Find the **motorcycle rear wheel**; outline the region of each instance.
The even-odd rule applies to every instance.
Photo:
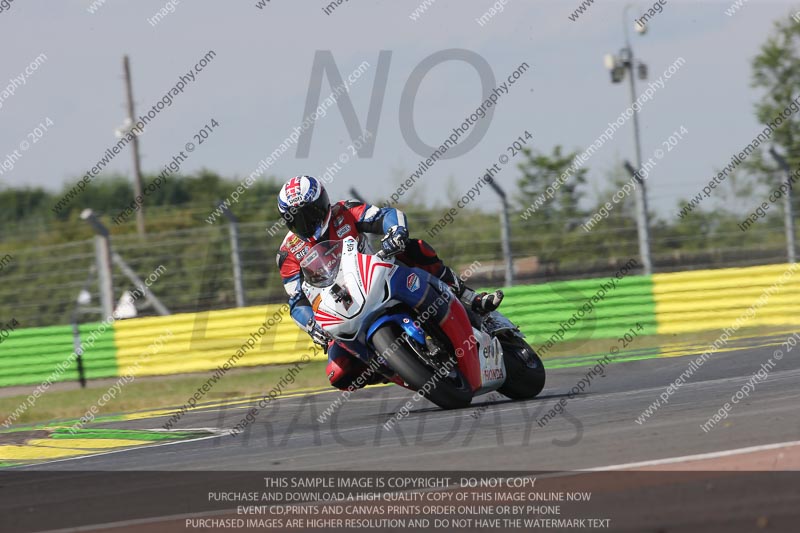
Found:
[[[535,398],[542,390],[546,380],[546,373],[542,361],[530,345],[519,337],[511,335],[505,335],[499,338],[503,347],[507,377],[505,383],[497,391],[512,399],[518,400]]]
[[[447,376],[442,377],[419,359],[414,351],[409,345],[409,340],[403,333],[399,326],[393,323],[386,323],[377,330],[373,336],[372,340],[376,353],[381,354],[388,365],[395,372],[414,390],[424,397],[443,409],[454,409],[466,407],[471,403],[473,394],[467,383],[456,366],[453,370],[460,379],[453,379]]]

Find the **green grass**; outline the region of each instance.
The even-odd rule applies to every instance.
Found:
[[[211,373],[190,375],[140,378],[122,387],[120,393],[98,410],[97,417],[118,413],[157,408],[180,407],[207,381]],[[103,380],[99,382],[89,382],[86,389],[47,392],[39,398],[35,405],[14,421],[15,425],[55,420],[80,418],[105,394],[116,381]],[[229,372],[212,387],[198,403],[202,403],[226,398],[263,394],[271,389],[287,374],[288,364],[250,369],[236,369]],[[325,361],[314,361],[302,367],[287,391],[330,386],[325,377]],[[27,394],[0,398],[0,424],[27,399]]]
[[[98,417],[119,413],[158,408],[181,407],[209,377],[210,373],[189,375],[140,378],[124,386],[119,395],[104,406],[98,413]],[[13,425],[79,418],[108,390],[115,381],[104,380],[89,383],[88,388],[65,391],[52,391],[41,396],[36,404],[15,421]],[[265,394],[287,374],[287,364],[247,369],[236,369],[229,372],[201,399],[200,403],[234,397]],[[549,360],[556,367],[569,366],[567,359],[571,357],[607,354],[611,346],[620,347],[615,339],[600,339],[596,340],[563,342],[553,347],[543,359],[547,368]],[[720,332],[712,331],[690,334],[638,337],[623,351],[632,350],[639,351],[657,348],[671,344],[691,343],[699,345],[702,352],[719,337]],[[325,374],[325,361],[314,361],[303,367],[288,391],[310,388],[330,387]],[[27,394],[0,398],[0,423],[22,403],[26,402]],[[735,337],[751,337],[781,334],[792,328],[786,326],[778,328],[749,328],[740,330]]]
[[[631,350],[644,350],[650,348],[658,348],[674,344],[692,344],[699,345],[702,352],[709,348],[711,344],[719,338],[722,333],[721,331],[704,331],[704,332],[636,337],[631,344],[624,348],[614,339],[596,339],[571,341],[558,343],[548,351],[543,360],[546,364],[548,360],[573,356],[595,354],[601,355],[607,354],[612,346],[616,346],[621,352]],[[780,334],[791,330],[792,326],[782,326],[778,327],[759,327],[743,328],[736,332],[732,338],[751,337],[762,337]],[[539,346],[535,343],[531,343],[534,348]]]

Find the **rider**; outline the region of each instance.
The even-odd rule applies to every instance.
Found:
[[[301,289],[302,277],[300,263],[314,245],[322,241],[352,237],[357,239],[359,252],[370,253],[369,246],[365,233],[384,235],[381,241],[381,248],[386,257],[396,256],[399,261],[409,266],[420,268],[437,277],[450,286],[463,303],[479,314],[484,315],[498,308],[503,298],[502,291],[478,294],[464,285],[455,272],[441,261],[432,247],[422,240],[410,240],[404,212],[388,207],[381,208],[354,200],[344,201],[331,205],[326,191],[320,181],[311,176],[295,176],[284,184],[279,194],[278,205],[282,217],[290,230],[282,242],[277,258],[278,267],[289,298],[290,312],[297,325],[309,334],[315,343],[328,350],[329,363],[326,371],[332,386],[345,390],[353,383],[361,386],[378,382],[383,379],[380,375],[365,381],[355,379],[367,371],[367,366],[333,341],[331,336],[316,323],[312,306]]]

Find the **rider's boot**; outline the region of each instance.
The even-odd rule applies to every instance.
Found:
[[[440,279],[450,286],[461,302],[465,304],[470,309],[479,315],[484,316],[499,308],[504,298],[504,294],[500,289],[490,293],[484,292],[478,293],[466,286],[456,273],[450,267],[444,266],[443,272]]]

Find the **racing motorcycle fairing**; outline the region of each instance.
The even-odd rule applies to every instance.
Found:
[[[448,287],[439,279],[420,269],[395,264],[394,260],[359,253],[356,240],[349,237],[342,241],[327,241],[316,245],[301,263],[304,274],[303,289],[312,305],[317,323],[348,347],[349,352],[359,352],[361,360],[368,360],[367,351],[357,349],[371,345],[372,334],[382,325],[390,321],[394,322],[413,339],[425,345],[425,333],[419,325],[428,321],[438,324],[449,339],[456,353],[458,367],[474,392],[483,393],[501,387],[505,379],[505,368],[499,341],[483,331],[472,327],[465,308]],[[413,310],[419,318],[415,321],[409,310]]]
[[[475,338],[469,318],[464,308],[448,287],[437,278],[422,270],[398,265],[390,281],[390,289],[392,297],[414,310],[419,318],[415,321],[410,314],[403,312],[379,317],[380,325],[390,320],[396,323],[414,339],[421,344],[425,345],[425,332],[417,325],[428,321],[438,324],[451,343],[457,357],[457,364],[473,391],[478,390],[482,385],[477,343],[471,340]],[[369,340],[379,326],[375,325],[370,328]]]
[[[472,326],[470,319],[464,306],[441,280],[420,269],[399,266],[392,277],[399,281],[392,284],[396,297],[414,309],[422,322],[427,319],[436,322],[450,340],[456,355],[458,367],[474,392],[480,394],[494,390],[502,386],[506,378],[506,373],[502,347],[500,341],[490,334]],[[416,324],[408,317],[398,316],[395,321],[405,329]],[[425,289],[419,297],[414,296],[422,290],[417,288],[417,278]],[[506,323],[499,322],[498,330],[504,327]],[[423,338],[425,332],[419,331]]]

